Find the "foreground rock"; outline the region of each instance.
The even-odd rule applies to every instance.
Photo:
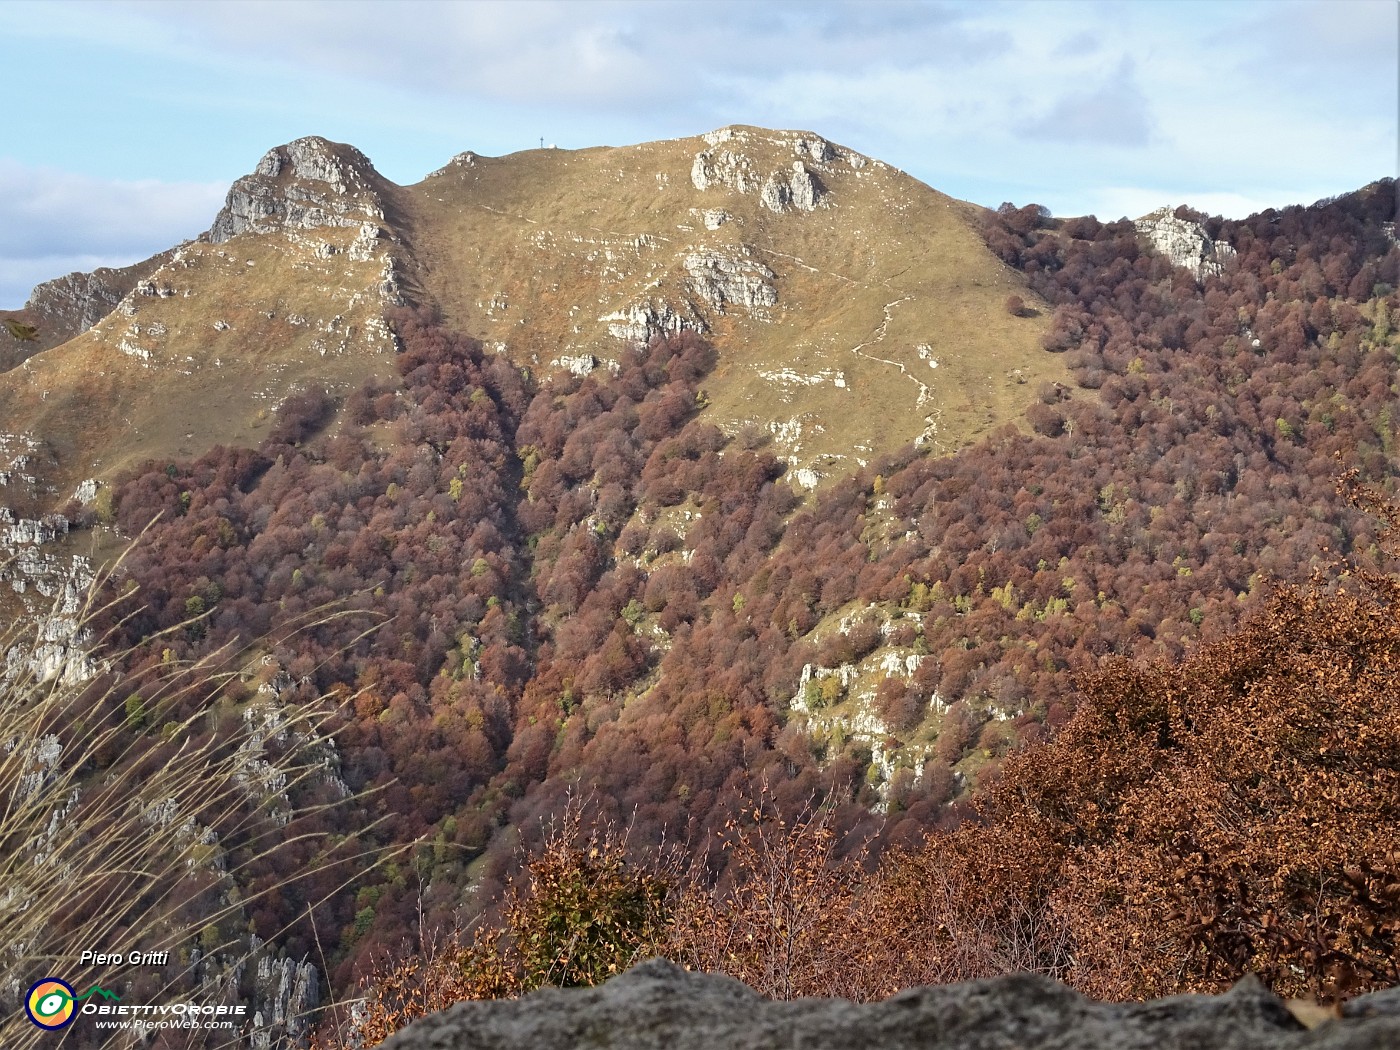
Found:
[[[1188,1047],[1194,1050],[1272,1050],[1400,1047],[1400,994],[1393,990],[1353,1000],[1338,1018],[1308,1030],[1252,976],[1221,996],[1180,996],[1149,1003],[1109,1004],[1091,1002],[1051,979],[1026,975],[905,991],[881,1003],[858,1005],[842,1000],[767,1001],[730,977],[688,973],[664,960],[651,960],[597,988],[571,991],[543,990],[519,1000],[463,1003],[414,1023],[381,1044],[382,1050],[561,1050],[601,1047],[618,1050],[982,1050],[1127,1050]]]

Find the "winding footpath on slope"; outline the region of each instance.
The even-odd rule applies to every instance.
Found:
[[[769,246],[753,245],[756,250],[778,257],[790,260],[810,272],[834,277],[853,285],[857,285],[861,282],[842,274],[812,266],[797,256],[779,251]]]
[[[873,338],[852,347],[850,352],[872,361],[894,367],[916,384],[920,390],[915,406],[923,406],[931,396],[928,386],[915,377],[902,363],[877,357],[865,352],[864,348],[878,344],[885,339],[892,316],[893,308],[914,298],[911,294],[884,304],[883,319],[876,329]]]

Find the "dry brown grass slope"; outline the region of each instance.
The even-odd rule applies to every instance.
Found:
[[[1012,291],[1032,300],[1019,277],[990,255],[975,228],[976,208],[945,196],[891,167],[806,132],[731,127],[704,136],[618,148],[528,151],[497,159],[466,154],[398,195],[420,282],[455,324],[538,366],[569,357],[616,355],[619,330],[682,324],[708,330],[721,348],[721,364],[708,386],[711,418],[731,431],[750,419],[777,432],[780,450],[796,464],[829,476],[856,465],[851,461],[926,435],[938,448],[952,449],[1019,415],[1036,380],[1064,378],[1062,363],[1038,349],[1044,318],[1011,318],[1002,305]],[[804,181],[815,199],[798,192]]]
[[[391,370],[393,344],[382,323],[388,273],[413,297],[438,302],[451,322],[539,370],[614,357],[629,338],[682,325],[710,333],[722,354],[708,387],[710,418],[731,432],[750,420],[769,430],[804,482],[840,473],[881,450],[921,437],[950,450],[1021,414],[1038,380],[1065,378],[1061,362],[1038,348],[1044,317],[1012,318],[1002,305],[1012,291],[1034,302],[1019,278],[988,253],[975,228],[975,210],[890,167],[808,133],[732,127],[699,137],[617,148],[534,150],[495,159],[463,154],[413,187],[387,184],[357,150],[313,138],[276,149],[237,185],[216,227],[227,240],[190,242],[172,253],[92,329],[0,376],[0,429],[42,437],[58,462],[45,479],[56,505],[85,477],[109,478],[144,458],[196,455],[215,444],[257,442],[273,405],[297,387],[314,383],[345,391],[366,376]]]
[[[222,245],[195,243],[184,247],[152,276],[153,293],[135,292],[90,331],[0,376],[0,428],[38,436],[54,449],[60,468],[48,479],[61,503],[83,477],[109,478],[146,458],[197,455],[216,444],[257,443],[270,419],[270,410],[292,391],[315,383],[343,391],[373,372],[391,373],[393,345],[382,320],[384,302],[377,289],[382,266],[378,259],[355,261],[344,251],[322,256],[305,233],[243,234]],[[356,235],[353,229],[315,230],[315,242],[345,250]]]

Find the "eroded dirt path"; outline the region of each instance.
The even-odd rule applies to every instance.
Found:
[[[913,295],[907,295],[884,304],[883,319],[876,329],[872,338],[851,348],[850,352],[874,362],[896,368],[918,387],[919,392],[915,407],[921,407],[931,399],[929,387],[921,381],[902,363],[878,357],[866,351],[866,347],[876,346],[885,339],[892,316],[893,309],[899,305],[913,299]]]

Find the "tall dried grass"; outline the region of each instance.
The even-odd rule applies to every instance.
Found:
[[[140,712],[126,706],[132,686],[118,672],[127,653],[109,651],[110,636],[93,637],[93,624],[113,621],[114,606],[99,606],[106,574],[93,585],[75,618],[83,643],[58,674],[35,658],[54,645],[51,624],[64,613],[56,604],[49,617],[13,623],[0,631],[0,1004],[0,1045],[12,1050],[57,1045],[56,1035],[33,1026],[22,1011],[26,990],[42,977],[60,977],[80,992],[94,985],[112,989],[141,976],[138,967],[81,965],[82,951],[169,951],[172,965],[163,971],[168,1002],[196,991],[195,962],[222,953],[227,970],[246,960],[245,915],[259,897],[284,890],[316,868],[290,872],[285,883],[252,894],[240,887],[240,876],[291,845],[324,836],[292,830],[337,802],[289,803],[327,771],[321,749],[336,705],[328,700],[278,704],[287,744],[274,746],[256,719],[227,719],[216,733],[209,712],[247,650],[224,649],[194,663],[170,662],[140,680]],[[320,847],[314,855],[344,868],[342,886],[388,858],[382,849],[347,858]],[[235,1037],[191,1033],[180,1043],[164,1032],[160,1046],[244,1045],[247,1024]],[[65,1045],[99,1045],[100,1035],[80,1017],[60,1034]],[[321,609],[303,628],[344,613]],[[233,988],[218,991],[218,1002],[233,1003]],[[215,1001],[208,988],[194,999]],[[88,674],[62,673],[86,664]]]

